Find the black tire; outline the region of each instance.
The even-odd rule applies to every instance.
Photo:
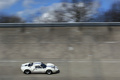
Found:
[[[52,72],[51,70],[47,70],[46,72],[49,76],[50,74],[51,76]]]
[[[25,69],[24,74],[31,74],[31,71],[30,70],[26,70]]]

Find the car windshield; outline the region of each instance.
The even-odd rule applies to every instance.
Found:
[[[46,65],[43,63],[41,63],[41,66],[44,68],[46,68]]]
[[[34,63],[29,63],[28,66],[32,66],[33,64]]]

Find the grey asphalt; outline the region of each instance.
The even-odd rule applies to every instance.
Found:
[[[50,59],[52,60],[44,61],[46,60],[40,60],[41,61],[45,63],[49,62],[53,63],[58,66],[61,72],[58,74],[46,75],[48,74],[28,74],[30,75],[23,74],[21,70],[20,69],[21,64],[26,62],[22,61],[15,61],[17,62],[9,61],[1,61],[0,64],[0,80],[23,80],[21,79],[25,80],[29,80],[27,79],[31,80],[35,79],[37,80],[39,79],[52,80],[50,79],[55,80],[65,80],[67,79],[72,80],[76,79],[77,80],[114,80],[112,79],[117,80],[120,78],[119,76],[120,71],[119,66],[120,68],[120,61],[93,61],[92,59],[84,61],[85,60],[56,60],[58,59],[54,60]],[[38,61],[38,60],[34,60],[34,61]]]

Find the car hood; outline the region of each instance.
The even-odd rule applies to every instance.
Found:
[[[55,65],[51,63],[47,63],[46,66],[49,67],[55,67]]]
[[[30,63],[25,63],[23,64],[21,65],[23,66],[28,65]]]

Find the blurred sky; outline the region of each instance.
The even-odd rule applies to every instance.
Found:
[[[27,9],[27,10],[30,9],[34,9],[39,8],[45,6],[49,6],[53,4],[54,3],[59,3],[60,1],[61,0],[0,0],[0,4],[1,4],[6,5],[2,8],[0,8],[0,12],[9,13],[10,14],[14,14],[20,11],[23,11]],[[8,6],[7,3],[7,1],[10,1],[8,2],[13,1],[15,3],[11,3],[12,4]],[[6,3],[7,4],[5,4],[5,3]],[[1,6],[0,5],[0,7],[1,7]],[[8,4],[9,4],[9,3],[8,3]]]
[[[31,10],[31,13],[33,9],[35,11],[36,9],[36,11],[41,7],[49,6],[55,3],[58,3],[62,0],[0,0],[0,12],[2,13],[6,13],[12,15],[10,14],[15,14],[13,15],[18,14],[20,15],[23,11],[25,12],[26,10],[26,16],[28,11],[28,14]],[[100,9],[102,10],[100,11],[105,11],[109,9],[113,2],[114,4],[115,1],[119,1],[117,0],[97,0],[95,1],[99,1],[101,5]]]
[[[118,0],[99,0],[101,4],[101,9],[105,11],[109,9],[112,4],[117,1],[120,1]]]

